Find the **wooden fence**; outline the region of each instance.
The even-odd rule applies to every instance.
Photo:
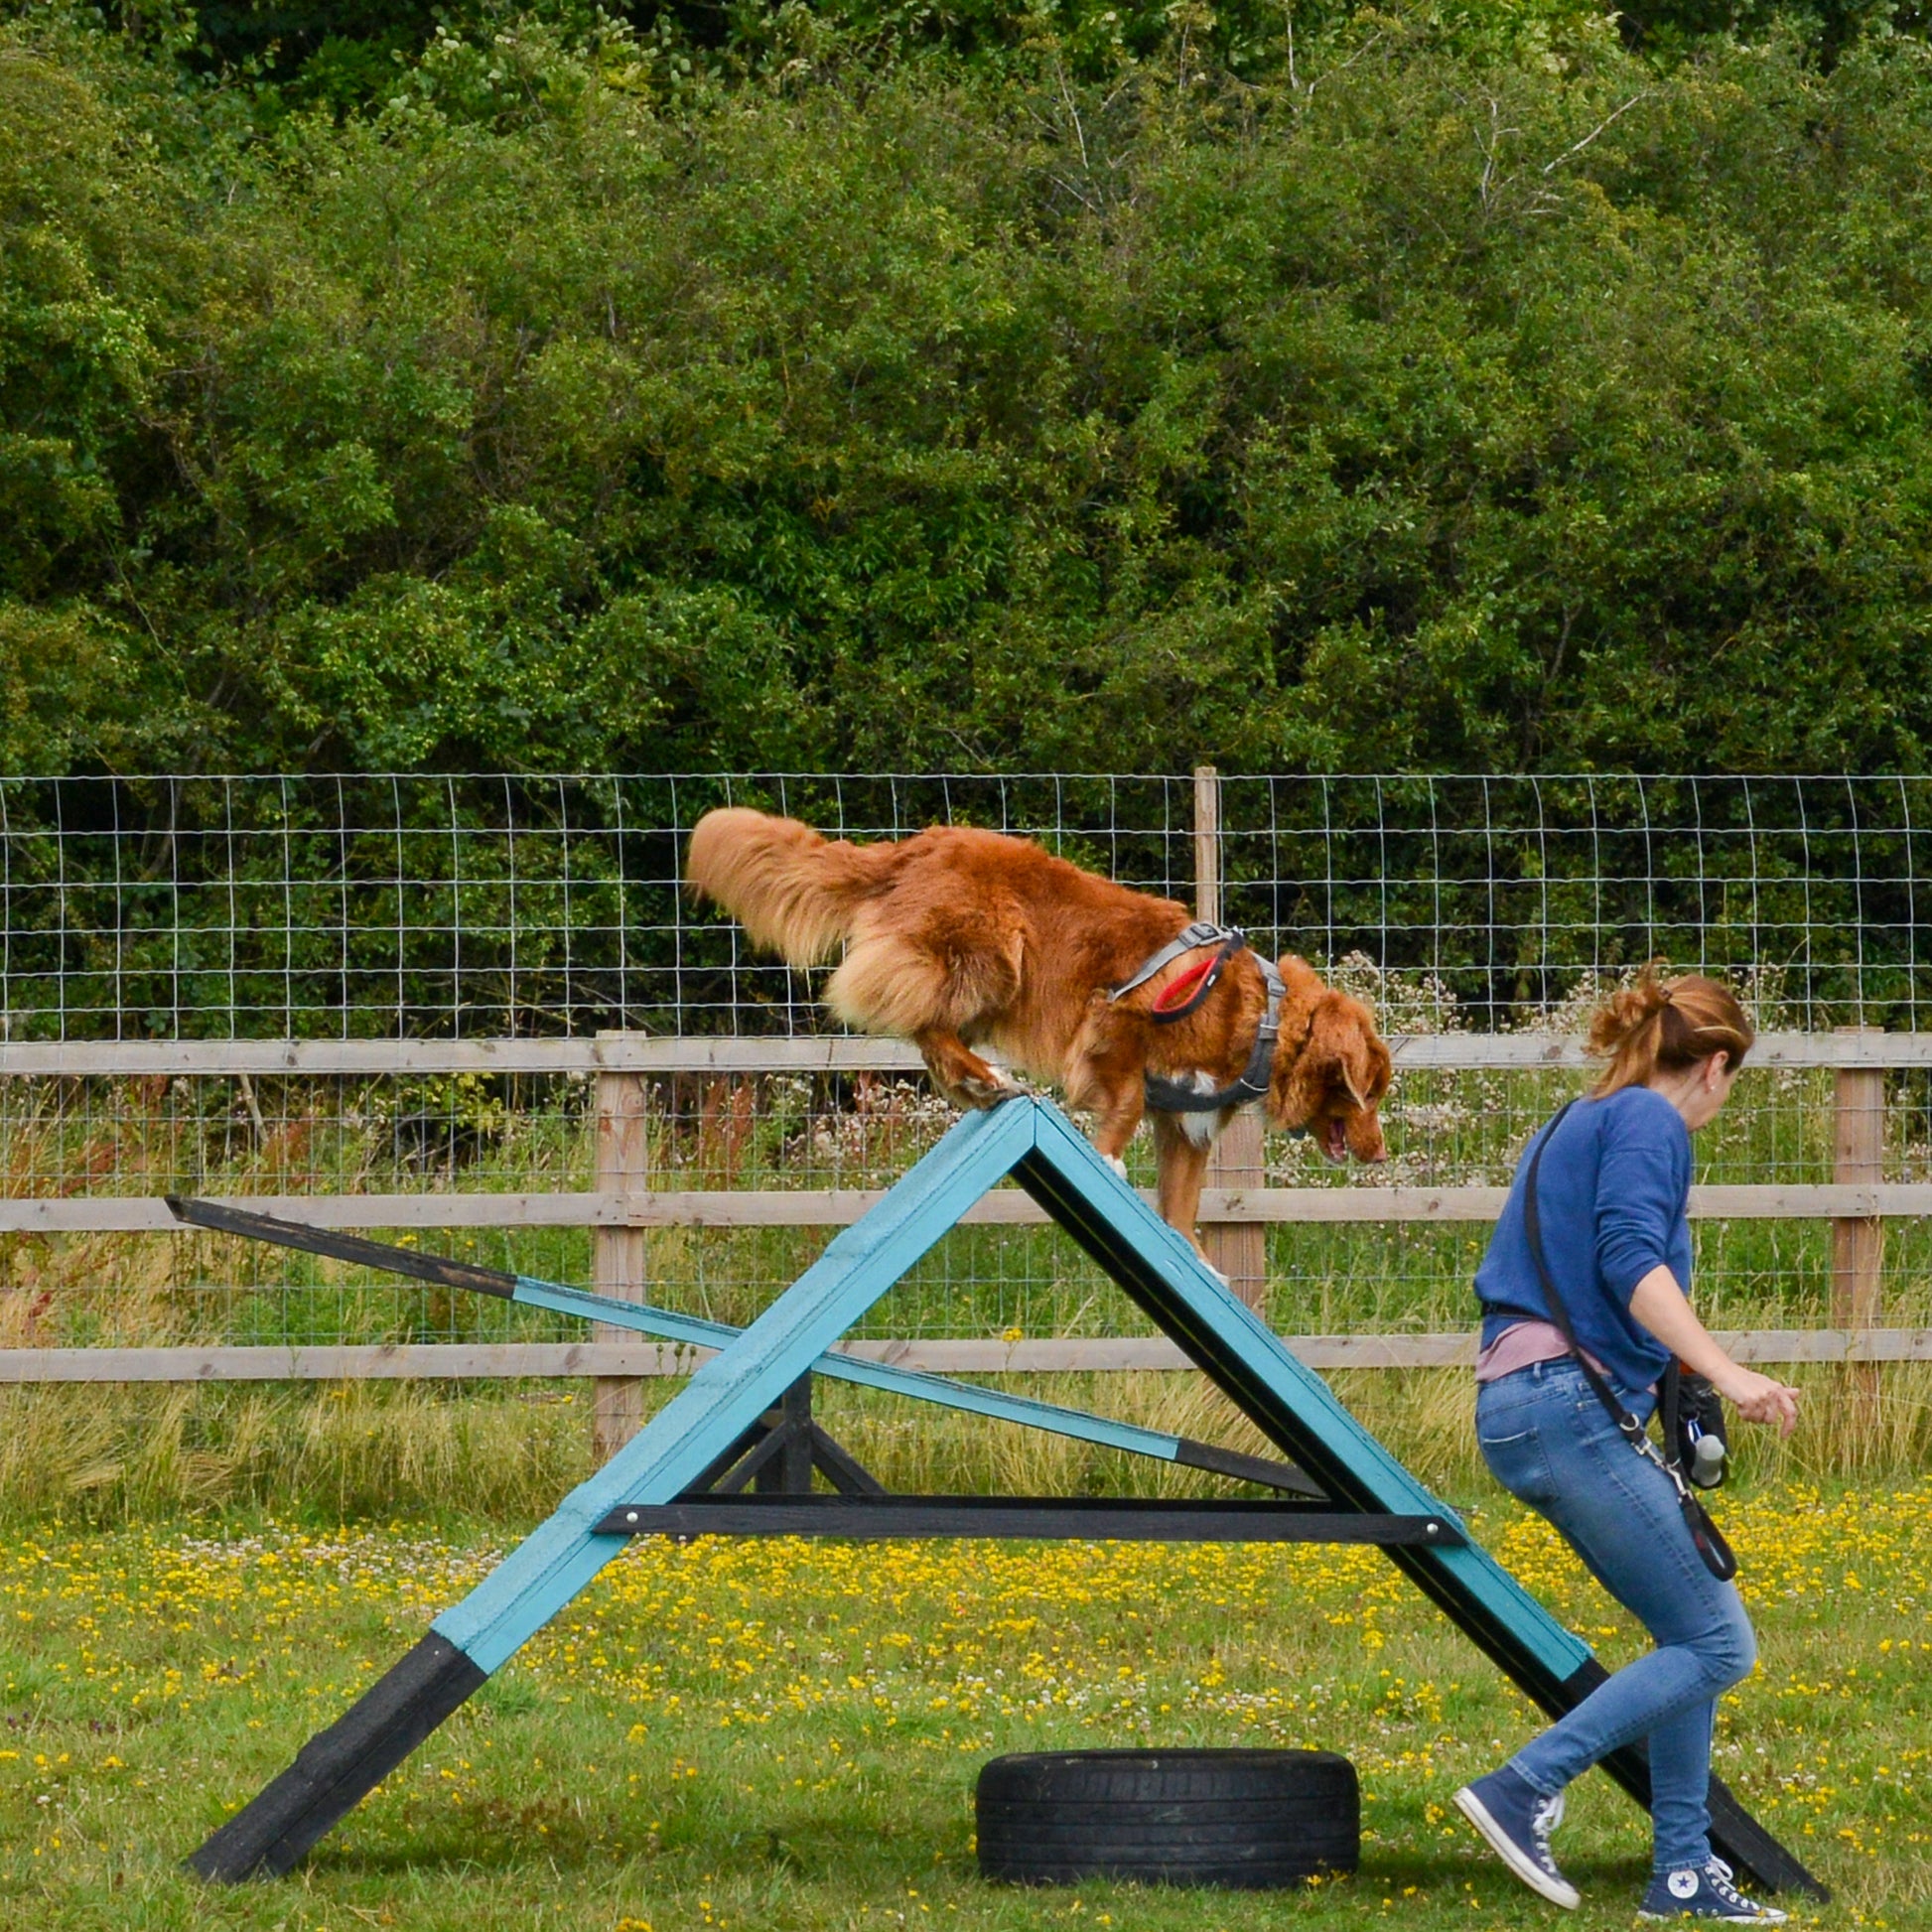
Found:
[[[248,1207],[338,1228],[588,1227],[595,1230],[595,1286],[632,1300],[647,1296],[638,1231],[656,1227],[836,1226],[852,1222],[880,1197],[875,1191],[821,1189],[655,1191],[644,1185],[643,1125],[650,1080],[676,1074],[916,1073],[917,1053],[897,1043],[851,1038],[666,1038],[612,1035],[559,1040],[0,1043],[0,1078],[309,1075],[374,1077],[468,1072],[581,1075],[597,1082],[597,1186],[579,1191],[248,1196]],[[1932,1359],[1932,1329],[1884,1328],[1879,1273],[1885,1220],[1932,1213],[1932,1184],[1881,1180],[1885,1070],[1932,1066],[1932,1035],[1851,1032],[1762,1035],[1753,1066],[1835,1069],[1835,1176],[1831,1183],[1696,1187],[1690,1213],[1708,1219],[1828,1219],[1835,1229],[1832,1326],[1731,1333],[1726,1342],[1740,1358],[1761,1363]],[[633,1377],[690,1372],[694,1354],[604,1329],[582,1343],[0,1349],[0,1382],[259,1380],[387,1377],[598,1376],[599,1436],[622,1437],[638,1402]],[[1502,1187],[1367,1185],[1303,1188],[1242,1184],[1235,1162],[1259,1170],[1259,1153],[1237,1146],[1223,1152],[1202,1208],[1204,1236],[1245,1286],[1259,1274],[1258,1241],[1268,1224],[1490,1222],[1505,1198]],[[933,1339],[851,1343],[858,1353],[941,1372],[1154,1369],[1184,1365],[1165,1339],[1104,1338]],[[1391,1041],[1399,1069],[1573,1068],[1585,1063],[1579,1040],[1544,1035],[1396,1035]],[[176,1224],[158,1197],[0,1198],[0,1232],[170,1231]],[[1469,1362],[1471,1333],[1290,1336],[1310,1365],[1417,1368]],[[966,1217],[981,1224],[1029,1224],[1045,1218],[1024,1193],[1000,1191]]]

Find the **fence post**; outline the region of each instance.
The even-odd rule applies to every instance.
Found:
[[[1199,765],[1194,771],[1195,917],[1219,923],[1222,916],[1222,877],[1219,774],[1213,765]],[[1202,1222],[1201,1239],[1209,1259],[1248,1306],[1260,1309],[1266,1293],[1266,1228],[1258,1222]],[[1258,1187],[1265,1183],[1263,1124],[1259,1112],[1247,1108],[1237,1113],[1210,1151],[1206,1185],[1217,1188]]]
[[[599,1192],[640,1192],[647,1186],[646,1085],[641,1074],[599,1070],[596,1076],[595,1179]],[[642,1228],[599,1226],[594,1231],[594,1282],[599,1293],[633,1302],[646,1300],[647,1235]],[[636,1377],[594,1377],[593,1459],[600,1465],[634,1437],[642,1422],[642,1382]],[[611,1323],[592,1323],[594,1341],[635,1340],[629,1332]],[[622,1039],[622,1032],[599,1032],[599,1041]]]
[[[1840,1184],[1874,1185],[1883,1182],[1884,1071],[1876,1066],[1835,1068],[1834,1181]],[[1837,1218],[1833,1223],[1832,1324],[1852,1336],[1877,1326],[1882,1314],[1883,1220],[1874,1218]],[[1836,1035],[1855,1037],[1880,1031],[1854,1026],[1835,1029]],[[1876,1389],[1877,1369],[1867,1362],[1858,1378]]]

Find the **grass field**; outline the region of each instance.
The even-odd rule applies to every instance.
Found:
[[[349,1932],[358,1927],[769,1929],[918,1925],[1188,1928],[1395,1922],[1463,1932],[1560,1918],[1505,1877],[1447,1806],[1450,1792],[1525,1736],[1531,1712],[1375,1552],[1245,1547],[640,1543],[409,1761],[288,1882],[207,1891],[176,1863],[407,1647],[515,1534],[501,1524],[446,1517],[327,1529],[233,1515],[95,1530],[50,1519],[0,1537],[0,1925],[38,1932],[201,1926]],[[1932,1926],[1932,1752],[1923,1688],[1932,1674],[1932,1487],[1830,1492],[1782,1481],[1724,1499],[1764,1647],[1759,1672],[1725,1704],[1718,1768],[1839,1890],[1839,1903],[1806,1916],[1839,1925]],[[1299,1893],[989,1888],[975,1876],[970,1790],[979,1763],[1002,1750],[1152,1742],[1339,1747],[1363,1775],[1366,1835],[1360,1875]],[[1646,1863],[1646,1821],[1605,1779],[1579,1785],[1558,1851],[1587,1895],[1579,1926],[1629,1925]],[[1508,1565],[1612,1663],[1632,1654],[1633,1630],[1538,1524],[1488,1492],[1475,1496],[1477,1530]]]
[[[532,1385],[0,1390],[0,1931],[559,1927],[618,1932],[962,1924],[1197,1928],[1402,1920],[1435,1931],[1556,1921],[1489,1861],[1447,1800],[1521,1740],[1534,1714],[1375,1552],[1135,1546],[641,1544],[418,1752],[289,1882],[211,1893],[178,1862],[371,1681],[588,1466],[588,1392]],[[1743,1554],[1765,1661],[1723,1713],[1719,1769],[1840,1891],[1825,1923],[1932,1928],[1932,1826],[1924,1685],[1931,1676],[1932,1363],[1890,1366],[1873,1390],[1837,1370],[1804,1370],[1806,1421],[1788,1446],[1750,1431],[1722,1515]],[[970,1789],[979,1763],[1004,1750],[1151,1742],[1323,1745],[1355,1758],[1366,1793],[1364,1867],[1355,1879],[1271,1895],[988,1888],[975,1876]],[[423,1101],[422,1150],[345,1088],[300,1105],[265,1086],[246,1103],[202,1085],[47,1092],[45,1113],[0,1125],[0,1163],[23,1194],[186,1186],[214,1191],[585,1185],[589,1136],[569,1096],[526,1118],[484,1089]],[[120,1235],[0,1240],[0,1340],[30,1342],[503,1338],[578,1331],[523,1311],[210,1241]],[[1304,1227],[1271,1235],[1272,1320],[1286,1331],[1468,1326],[1473,1230]],[[1473,1464],[1467,1374],[1336,1375],[1341,1397],[1427,1480],[1475,1508],[1479,1534],[1612,1663],[1637,1641],[1626,1621]],[[871,1317],[875,1333],[1114,1332],[1140,1325],[1115,1293],[1044,1230],[957,1230]],[[1172,1489],[1173,1469],[825,1387],[823,1419],[892,1488],[1062,1493]],[[751,1110],[742,1146],[718,1082],[653,1157],[675,1185],[872,1185],[897,1173],[941,1124],[886,1091],[875,1116]],[[1390,1116],[1397,1177],[1434,1183],[1504,1178],[1512,1146],[1556,1098],[1552,1075],[1408,1081]],[[1814,1326],[1830,1308],[1827,1228],[1742,1222],[1700,1231],[1700,1300],[1720,1325]],[[822,1231],[668,1229],[649,1237],[656,1298],[742,1321],[818,1249]],[[1827,1076],[1778,1074],[1700,1151],[1702,1179],[1828,1178]],[[1576,1925],[1630,1924],[1646,1863],[1644,1819],[1605,1779],[1580,1786],[1558,1850],[1587,1897]],[[1261,1448],[1194,1376],[1027,1378],[1026,1392],[1239,1447]],[[437,1241],[568,1280],[590,1273],[581,1229]],[[1901,1224],[1886,1244],[1887,1320],[1927,1321],[1928,1235]],[[1896,1094],[1886,1173],[1917,1179],[1932,1159],[1918,1095]],[[1271,1179],[1317,1180],[1290,1143],[1271,1154]]]

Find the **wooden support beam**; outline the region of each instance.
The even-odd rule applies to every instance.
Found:
[[[809,1537],[985,1538],[1167,1541],[1301,1542],[1446,1548],[1465,1547],[1467,1538],[1449,1515],[1319,1511],[1287,1502],[1210,1499],[1190,1502],[1141,1498],[989,1497],[950,1495],[802,1495],[775,1491],[745,1497],[696,1492],[666,1504],[624,1504],[611,1511],[596,1528],[604,1535],[792,1535]]]
[[[1199,1236],[1208,1258],[1247,1306],[1260,1310],[1266,1302],[1266,1227],[1259,1222],[1231,1217],[1216,1218],[1206,1210],[1206,1195]],[[1219,774],[1214,766],[1203,763],[1193,772],[1195,884],[1195,918],[1217,924],[1222,921],[1223,878]],[[1239,1111],[1215,1141],[1208,1157],[1207,1185],[1222,1200],[1229,1189],[1261,1189],[1265,1184],[1263,1122],[1255,1109]]]
[[[606,1071],[596,1075],[595,1166],[598,1189],[611,1192],[643,1191],[648,1187],[647,1093],[645,1078],[632,1071]],[[599,1293],[634,1304],[645,1300],[648,1274],[648,1236],[641,1225],[600,1225],[594,1233],[593,1282]],[[595,1384],[593,1411],[593,1454],[600,1466],[630,1441],[642,1424],[642,1384],[633,1377],[600,1377]],[[592,1322],[593,1340],[607,1344],[629,1339],[621,1328],[608,1322]]]
[[[1877,1187],[1883,1180],[1885,1071],[1877,1066],[1840,1066],[1834,1074],[1834,1183],[1847,1186]],[[1856,1332],[1874,1329],[1881,1315],[1884,1221],[1874,1214],[1833,1220],[1832,1320],[1836,1327]],[[1874,1371],[1867,1365],[1852,1370],[1862,1400],[1875,1400],[1878,1392]],[[1878,1030],[1850,1028],[1837,1030],[1841,1035],[1865,1035]]]
[[[757,1471],[756,1486],[758,1493],[804,1496],[812,1494],[813,1454],[812,1376],[807,1372],[785,1391],[777,1407],[772,1433],[778,1440],[774,1455]]]

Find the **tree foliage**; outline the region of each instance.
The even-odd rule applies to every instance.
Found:
[[[809,14],[791,5],[728,14],[729,34],[557,16],[441,30],[366,85],[220,67],[191,16],[147,37],[37,9],[0,38],[0,769],[182,768],[1174,767],[1763,768],[1917,765],[1932,725],[1927,679],[1932,60],[1910,37],[1849,39],[1828,69],[1800,37],[1710,41],[1667,65],[1594,16],[1492,10],[1311,18],[1290,60],[1286,10],[1037,15]]]

